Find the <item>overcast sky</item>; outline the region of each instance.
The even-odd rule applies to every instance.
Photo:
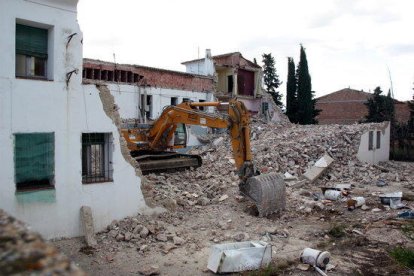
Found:
[[[204,56],[205,48],[210,48],[213,55],[239,51],[248,59],[256,58],[260,65],[262,53],[272,53],[276,61],[276,69],[283,83],[279,90],[284,94],[286,89],[287,57],[291,56],[298,63],[300,44],[303,44],[306,50],[313,89],[318,97],[347,87],[368,91],[380,85],[385,93],[390,87],[389,67],[396,100],[410,100],[413,94],[414,80],[414,0],[408,0],[278,0],[212,0],[208,1],[188,0],[80,0],[78,7],[78,19],[83,32],[84,56],[114,62],[114,52],[116,62],[136,64],[182,71],[186,70],[181,62]]]

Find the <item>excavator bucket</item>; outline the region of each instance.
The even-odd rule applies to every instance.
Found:
[[[286,200],[285,197],[286,193],[285,190],[286,190],[284,181],[281,175],[276,173],[270,173],[251,177],[247,179],[246,183],[241,184],[240,188],[241,192],[253,200],[257,207],[259,213],[259,217],[263,217],[271,214],[285,209]]]

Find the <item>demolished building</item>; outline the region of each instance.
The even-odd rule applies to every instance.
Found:
[[[267,100],[263,100],[262,77],[262,68],[256,64],[243,57],[240,52],[236,52],[213,56],[211,55],[211,51],[207,48],[205,58],[182,62],[186,67],[186,71],[190,73],[195,73],[208,76],[214,76],[216,83],[216,88],[215,95],[218,100],[226,102],[231,98],[236,97],[243,102],[249,111],[254,114],[261,113],[265,113],[269,105]]]
[[[123,121],[131,123],[145,123],[150,122],[159,117],[165,107],[171,105],[176,105],[184,101],[203,102],[214,101],[214,82],[212,77],[201,75],[157,68],[139,65],[119,64],[90,59],[84,59],[82,76],[84,84],[95,84],[106,85],[114,99]],[[196,135],[203,135],[207,133],[207,127],[191,126],[187,126],[183,129],[187,146],[200,145]]]

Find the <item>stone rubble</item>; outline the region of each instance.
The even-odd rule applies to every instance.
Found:
[[[281,258],[296,260],[303,247],[331,241],[329,228],[338,222],[346,226],[347,235],[366,238],[375,244],[392,226],[383,225],[387,221],[396,218],[399,211],[383,205],[379,201],[380,194],[398,189],[403,190],[403,200],[409,208],[414,208],[412,188],[414,164],[390,161],[375,165],[360,162],[356,157],[361,135],[375,124],[353,125],[323,125],[301,126],[288,123],[266,123],[257,119],[251,123],[253,161],[262,173],[277,172],[290,178],[286,183],[286,210],[266,218],[256,217],[253,204],[238,192],[239,178],[236,171],[229,138],[226,134],[212,134],[209,138],[210,144],[193,148],[189,153],[201,155],[203,162],[202,167],[174,172],[146,174],[146,195],[170,211],[155,215],[139,215],[112,222],[105,230],[96,235],[98,245],[96,257],[105,264],[122,263],[118,256],[125,252],[133,253],[144,269],[137,271],[144,275],[168,274],[174,266],[177,270],[190,266],[197,267],[199,274],[205,269],[204,262],[209,246],[217,243],[259,240],[270,243],[276,252],[281,252]],[[304,173],[326,154],[335,160],[313,183],[303,177]],[[344,196],[335,201],[323,198],[324,189],[339,187]],[[347,209],[347,200],[363,196],[366,204],[352,210]],[[348,261],[335,261],[335,271],[350,272],[344,269]],[[410,241],[402,234],[390,241],[400,243]],[[378,180],[388,184],[382,187],[377,186]],[[337,254],[334,258],[339,259],[343,255]],[[381,231],[371,230],[381,226]]]
[[[397,176],[381,172],[381,167],[361,162],[356,158],[361,135],[376,124],[344,125],[315,125],[303,126],[291,124],[282,124],[264,123],[259,120],[254,120],[251,126],[252,145],[253,159],[258,169],[263,173],[277,172],[288,175],[293,179],[299,179],[288,184],[297,187],[309,184],[303,177],[304,173],[320,158],[326,153],[335,160],[327,171],[311,185],[318,186],[330,185],[339,181],[346,183],[371,184],[381,178],[391,181],[395,180]],[[235,167],[228,135],[222,134],[211,136],[212,144],[194,148],[189,153],[202,155],[203,165],[199,168],[171,173],[150,174],[146,177],[150,185],[150,194],[154,200],[169,210],[174,211],[178,208],[184,209],[196,206],[204,206],[224,201],[229,195],[225,194],[228,187],[238,186],[239,180]],[[396,174],[399,178],[407,176]]]
[[[387,162],[380,165],[372,165],[359,161],[356,157],[361,135],[375,124],[349,125],[316,125],[306,126],[264,123],[255,120],[250,130],[257,137],[252,140],[252,149],[255,163],[262,173],[277,172],[283,174],[287,173],[295,180],[289,181],[287,193],[288,213],[293,211],[305,215],[332,209],[334,202],[324,199],[319,187],[334,187],[339,184],[348,184],[360,189],[368,185],[374,186],[379,178],[389,182],[413,180],[414,178],[408,171],[392,162]],[[233,191],[237,189],[239,179],[236,173],[229,138],[224,134],[212,136],[210,140],[215,142],[219,136],[221,142],[192,149],[191,154],[201,154],[204,164],[199,168],[169,173],[150,174],[146,176],[154,200],[172,212],[162,220],[153,220],[145,215],[118,221],[114,221],[100,238],[104,240],[108,238],[120,242],[131,242],[136,244],[138,250],[143,251],[142,246],[156,243],[163,244],[161,251],[167,254],[172,248],[164,248],[170,246],[183,246],[186,238],[170,228],[177,225],[184,214],[195,208],[200,208],[207,205],[228,204],[231,197],[243,202],[244,198]],[[335,159],[326,172],[312,183],[302,179],[304,172],[314,165],[325,153]],[[216,228],[220,231],[232,231],[224,234],[224,238],[240,241],[249,239],[249,235],[232,228],[231,221],[219,221]],[[377,203],[377,195],[359,194],[368,198],[362,209],[373,214],[383,211]],[[337,204],[346,203],[347,198],[343,197]],[[216,237],[211,240],[216,243],[222,239]],[[385,174],[384,170],[394,172]],[[170,225],[165,221],[171,221]],[[193,230],[199,230],[198,226]]]
[[[60,253],[54,246],[47,242],[38,234],[28,230],[24,224],[10,216],[0,209],[0,275],[73,275],[80,276],[86,274],[64,255]]]

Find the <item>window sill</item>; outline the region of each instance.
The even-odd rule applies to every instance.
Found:
[[[21,193],[29,192],[33,192],[47,190],[53,190],[56,188],[53,186],[43,186],[39,187],[34,187],[18,188],[16,190],[16,194]]]
[[[113,179],[105,179],[107,180],[96,181],[90,182],[82,181],[82,184],[85,185],[101,184],[109,183],[113,183]]]
[[[15,76],[16,79],[18,79],[33,80],[38,81],[53,82],[53,80],[45,78],[46,77],[38,77],[22,76]]]
[[[51,203],[55,203],[56,201],[56,191],[53,187],[48,189],[37,189],[33,190],[17,191],[16,194],[16,199],[19,204],[44,203],[50,204]]]

